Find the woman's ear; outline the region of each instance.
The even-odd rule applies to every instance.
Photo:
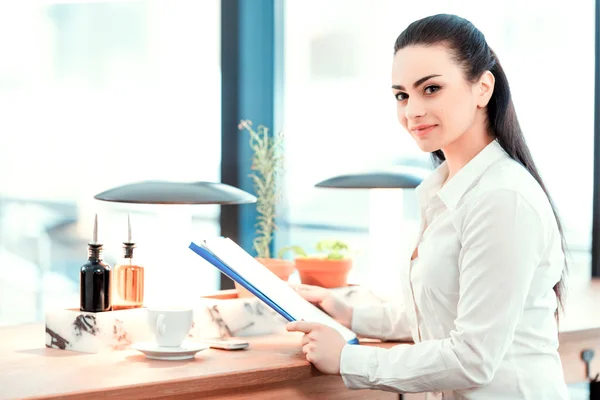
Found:
[[[477,85],[477,96],[478,94],[477,103],[478,107],[485,108],[489,102],[494,91],[495,79],[494,75],[489,71],[485,71],[481,76]]]

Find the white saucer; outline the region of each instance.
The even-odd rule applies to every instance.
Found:
[[[194,358],[196,353],[210,347],[206,345],[189,341],[184,341],[180,347],[160,347],[154,342],[148,342],[136,343],[132,345],[132,348],[145,354],[146,357],[150,359],[163,360],[185,360]]]

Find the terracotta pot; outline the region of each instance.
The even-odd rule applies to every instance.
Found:
[[[296,268],[299,273],[302,284],[314,285],[329,288],[334,288],[347,286],[347,277],[349,272],[352,267],[352,259],[347,259],[333,260],[318,258],[298,258],[295,260]]]
[[[288,282],[289,276],[293,273],[295,266],[293,261],[280,259],[266,258],[255,258],[277,276],[284,281]],[[235,287],[238,292],[238,297],[246,298],[249,297],[253,297],[254,295],[235,281]]]

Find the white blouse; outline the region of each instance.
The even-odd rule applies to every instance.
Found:
[[[421,211],[421,228],[418,242],[418,256],[402,273],[401,287],[403,303],[354,308],[352,328],[357,334],[386,340],[411,338],[415,344],[400,344],[390,349],[352,345],[344,346],[341,357],[341,375],[349,389],[370,388],[404,393],[437,392],[445,399],[532,399],[569,399],[558,351],[558,330],[554,315],[558,303],[552,287],[560,280],[565,265],[558,228],[547,197],[528,171],[510,157],[494,140],[443,186],[448,175],[447,164],[443,164],[416,189]]]

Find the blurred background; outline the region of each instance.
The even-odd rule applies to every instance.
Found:
[[[143,253],[143,243],[156,232],[157,207],[128,207],[99,203],[92,198],[96,193],[124,183],[148,179],[221,182],[233,158],[245,156],[228,143],[240,132],[235,128],[223,131],[223,120],[256,119],[251,115],[229,115],[221,106],[226,102],[223,78],[224,48],[231,1],[205,0],[69,1],[0,1],[0,246],[0,326],[44,320],[44,308],[78,305],[79,267],[85,262],[95,213],[99,214],[101,240],[105,243],[105,259],[112,265],[120,254],[120,245],[127,235],[127,212],[131,212],[134,236]],[[533,155],[564,222],[571,259],[571,283],[590,280],[594,152],[594,0],[572,2],[507,0],[484,7],[476,0],[409,2],[393,0],[278,0],[270,39],[282,52],[265,57],[259,52],[247,52],[254,66],[266,63],[276,74],[278,128],[285,132],[286,181],[276,247],[293,244],[311,248],[322,238],[346,239],[359,253],[350,279],[357,284],[369,277],[369,191],[316,189],[314,185],[323,179],[357,170],[394,166],[431,167],[429,155],[421,153],[396,120],[395,101],[390,91],[393,44],[399,33],[413,20],[439,12],[455,13],[470,19],[485,35],[502,62],[511,83],[517,112]],[[193,231],[200,238],[222,234],[222,210],[218,205],[194,206]],[[198,294],[213,292],[227,286],[215,271],[206,269],[206,277],[197,283]],[[413,191],[406,191],[403,213],[407,229],[413,229],[418,217]],[[248,0],[230,12],[260,16],[265,0]],[[243,48],[245,36],[236,38]]]

